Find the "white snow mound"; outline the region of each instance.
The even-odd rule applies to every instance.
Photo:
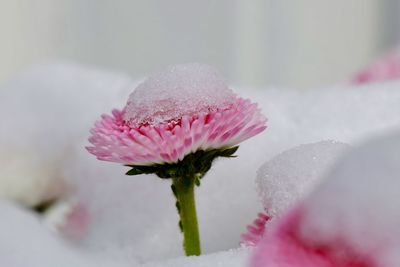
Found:
[[[280,215],[300,199],[307,195],[322,178],[335,162],[350,146],[343,143],[334,141],[322,141],[315,143],[301,145],[283,152],[272,159],[263,164],[257,172],[257,178],[258,190],[266,213],[274,218]]]

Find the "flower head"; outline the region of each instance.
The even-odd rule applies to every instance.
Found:
[[[197,151],[206,151],[230,148],[264,130],[266,121],[256,104],[235,95],[222,81],[213,68],[198,64],[190,64],[173,67],[149,79],[138,86],[136,90],[131,94],[126,107],[122,110],[113,110],[111,116],[103,115],[101,120],[97,122],[91,132],[89,152],[97,156],[101,160],[123,163],[127,165],[137,165],[170,164],[182,161],[184,157]]]
[[[130,97],[126,106],[122,111],[114,109],[112,116],[104,115],[91,131],[92,136],[88,139],[93,146],[86,148],[100,160],[122,163],[132,168],[126,175],[149,174],[153,173],[162,178],[170,178],[172,182],[171,188],[176,200],[176,207],[180,218],[179,225],[184,237],[183,244],[186,255],[200,255],[201,251],[200,240],[195,206],[194,187],[200,185],[200,180],[211,167],[213,160],[219,157],[232,157],[238,148],[237,144],[263,131],[266,127],[266,120],[255,104],[234,94],[225,84],[214,68],[198,64],[188,64],[172,67],[163,72],[148,79],[137,87]]]

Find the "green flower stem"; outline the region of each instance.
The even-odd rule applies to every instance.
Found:
[[[185,252],[186,256],[201,255],[201,250],[200,241],[195,202],[195,193],[194,195],[196,177],[179,177],[173,179],[172,189],[177,201],[176,204],[180,218],[179,225],[183,234],[183,245]]]
[[[125,165],[131,168],[126,174],[129,175],[150,174],[154,174],[163,179],[172,179],[172,190],[176,198],[176,205],[180,218],[179,225],[184,237],[183,247],[187,256],[200,255],[201,251],[199,234],[194,195],[195,186],[199,186],[202,178],[211,167],[214,160],[219,157],[223,157],[228,158],[233,157],[238,148],[238,146],[215,149],[203,150],[199,150],[193,153],[186,155],[183,159],[173,163],[167,163],[148,165]]]

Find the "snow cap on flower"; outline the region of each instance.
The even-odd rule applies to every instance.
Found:
[[[206,114],[212,111],[230,108],[235,101],[235,95],[232,90],[228,87],[218,71],[212,67],[205,65],[193,63],[173,66],[162,72],[150,77],[138,86],[130,95],[125,110],[123,118],[134,125],[149,124],[155,124],[177,120],[184,116],[197,116]]]
[[[171,67],[149,78],[137,87],[130,96],[126,106],[122,111],[113,109],[112,116],[104,115],[91,131],[92,135],[89,140],[92,146],[87,149],[101,160],[123,163],[129,165],[147,165],[169,163],[175,163],[182,160],[188,155],[197,151],[203,151],[230,148],[266,129],[266,120],[257,106],[249,100],[238,97],[226,84],[214,68],[200,64],[185,64]]]
[[[317,189],[276,222],[273,229],[266,234],[260,243],[252,260],[252,267],[278,266],[283,267],[385,267],[400,267],[400,229],[400,207],[397,203],[400,192],[400,160],[398,152],[400,148],[400,134],[373,141],[352,151],[340,160]]]
[[[247,232],[242,235],[241,244],[248,246],[256,246],[265,233],[265,227],[269,228],[269,224],[280,217],[287,210],[293,205],[308,195],[320,181],[323,176],[343,153],[348,150],[349,145],[336,141],[329,140],[313,143],[300,145],[285,151],[279,154],[266,162],[258,169],[256,182],[259,195],[263,205],[265,214],[261,212],[253,223],[247,227]]]
[[[349,147],[347,144],[332,140],[326,140],[313,143],[303,144],[287,150],[281,153],[264,163],[257,171],[257,180],[256,178],[257,189],[265,211],[268,216],[273,217],[278,217],[299,200],[307,196],[321,180],[323,176]]]

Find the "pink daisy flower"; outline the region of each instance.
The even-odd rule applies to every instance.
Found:
[[[101,120],[97,122],[95,126],[91,131],[92,135],[89,140],[93,146],[87,148],[89,152],[97,156],[99,160],[111,161],[131,165],[149,165],[181,162],[187,155],[199,151],[205,151],[215,149],[223,149],[232,147],[262,131],[266,128],[264,119],[256,105],[249,100],[237,97],[229,107],[209,111],[205,114],[185,115],[155,124],[151,124],[146,121],[136,124],[124,118],[127,109],[121,111],[114,109],[111,115],[103,115]]]
[[[194,201],[194,185],[199,185],[201,179],[211,167],[213,160],[219,157],[232,157],[236,151],[239,143],[263,131],[266,127],[266,120],[255,103],[237,96],[225,83],[216,70],[208,66],[197,64],[186,64],[168,68],[167,70],[149,78],[137,87],[128,100],[126,107],[121,110],[113,110],[111,115],[103,115],[101,120],[97,122],[92,130],[89,140],[92,145],[86,149],[100,160],[121,163],[131,168],[126,175],[147,174],[153,173],[162,178],[172,178],[172,190],[177,200],[176,206],[181,219],[179,224],[184,236],[184,247],[187,255],[200,255],[200,243]]]

